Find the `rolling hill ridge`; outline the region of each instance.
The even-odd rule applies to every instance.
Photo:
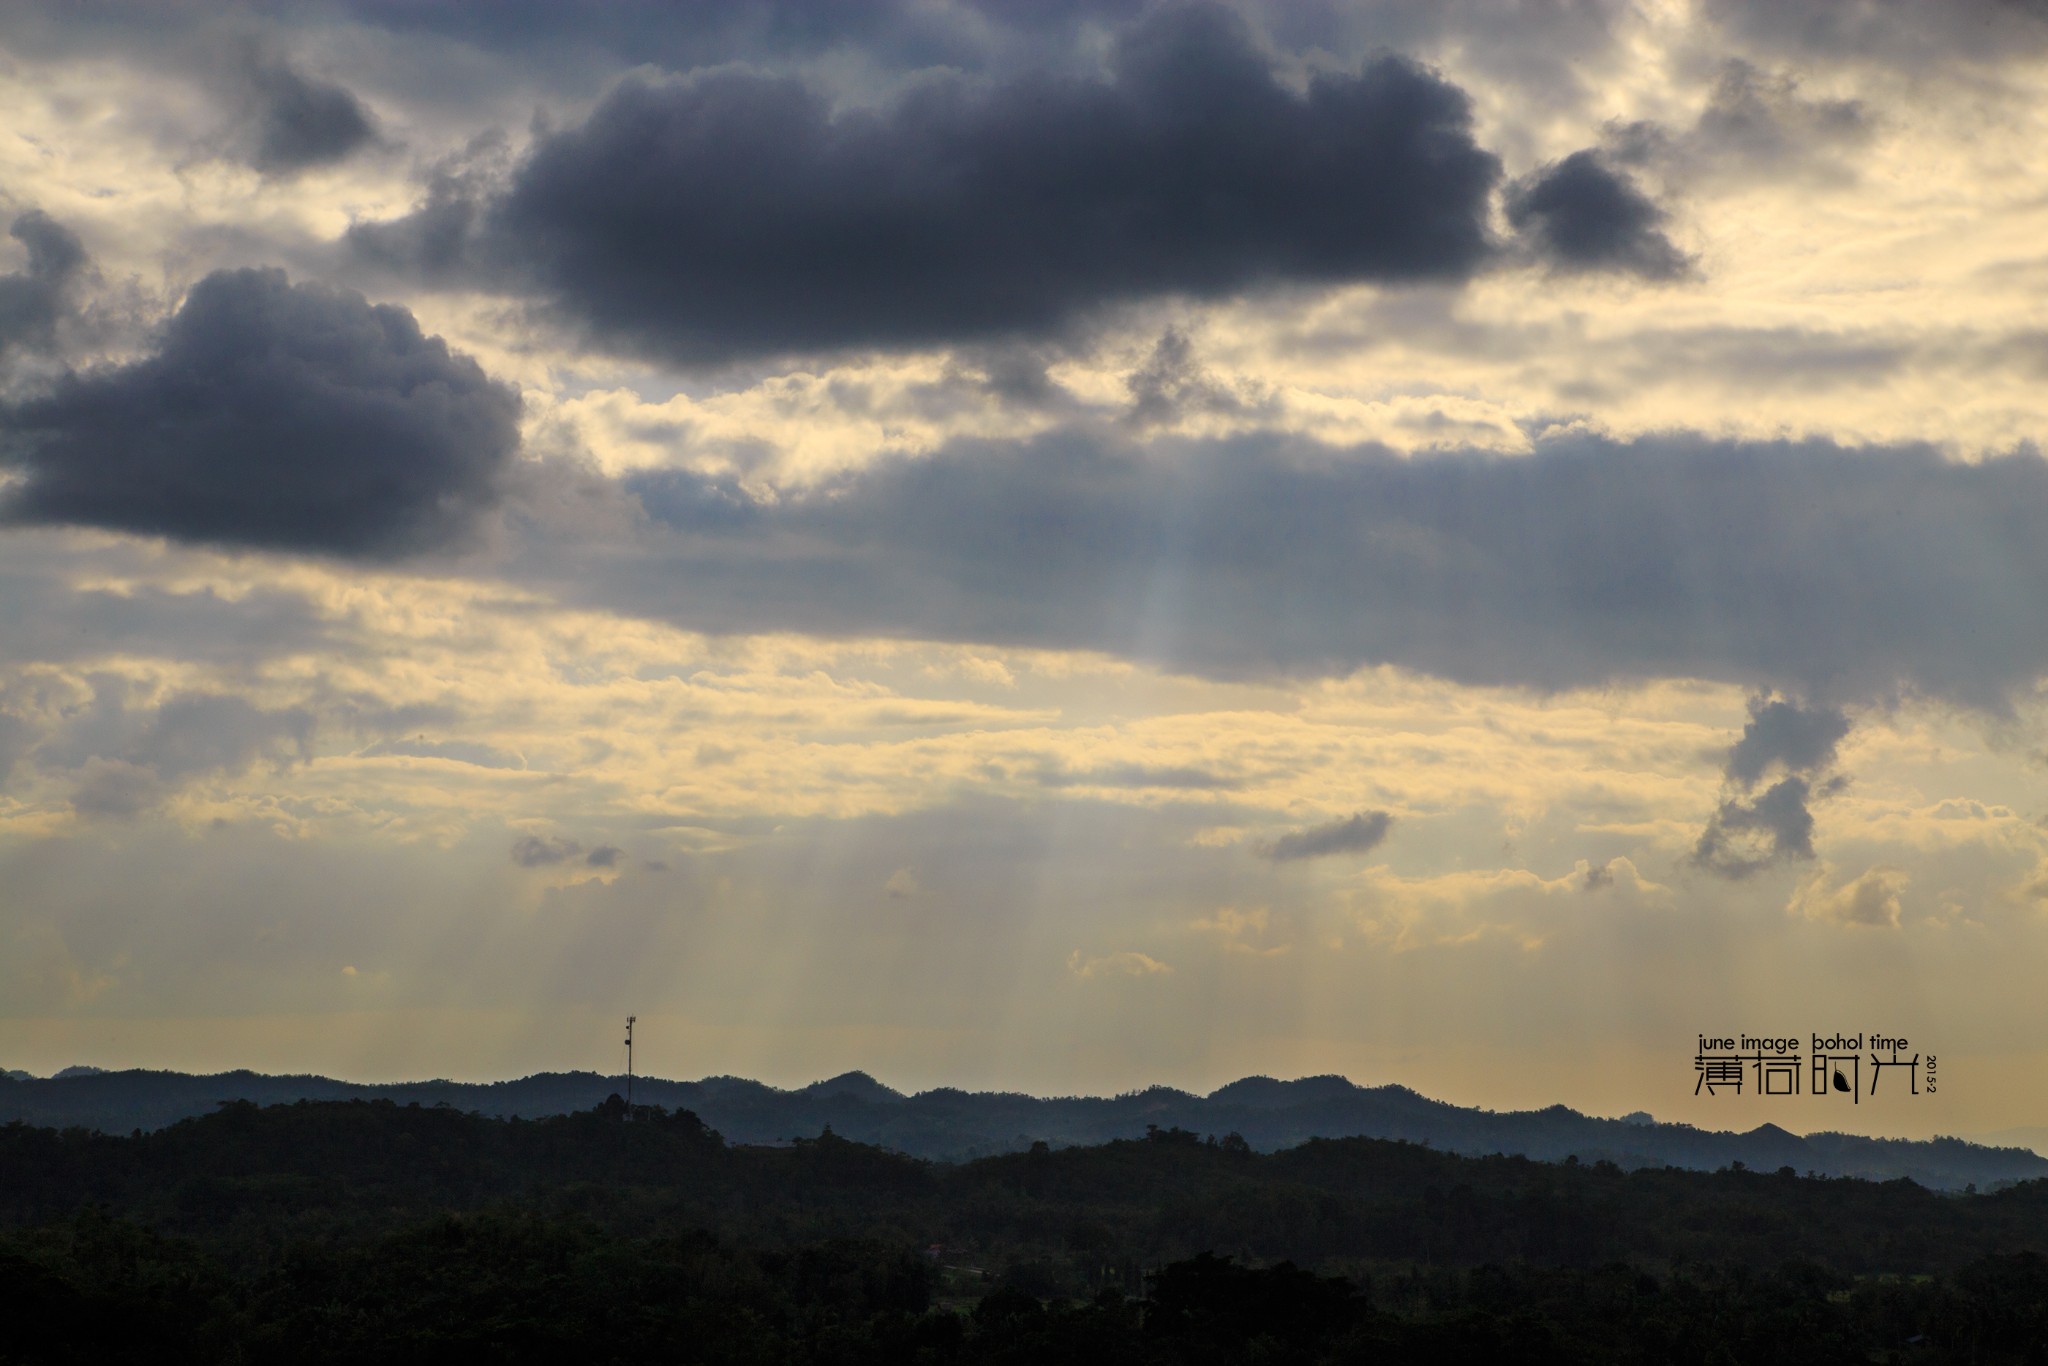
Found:
[[[1449,1105],[1398,1085],[1360,1086],[1338,1075],[1283,1081],[1249,1076],[1202,1096],[1162,1086],[1111,1097],[1054,1097],[938,1088],[909,1096],[861,1072],[851,1072],[789,1091],[744,1078],[717,1076],[694,1081],[635,1078],[636,1102],[692,1111],[733,1143],[764,1144],[814,1137],[829,1129],[840,1136],[932,1160],[957,1161],[1029,1148],[1036,1141],[1067,1147],[1142,1136],[1152,1128],[1239,1135],[1260,1152],[1292,1147],[1313,1138],[1365,1137],[1404,1140],[1466,1155],[1508,1154],[1546,1160],[1612,1161],[1625,1168],[1670,1166],[1709,1171],[1732,1165],[1882,1180],[1904,1177],[1934,1189],[1980,1188],[2048,1176],[2048,1160],[2025,1148],[1995,1148],[1951,1138],[1911,1141],[1821,1132],[1799,1135],[1767,1123],[1743,1134],[1647,1120],[1590,1117],[1560,1105],[1534,1111],[1499,1112]],[[381,1085],[240,1071],[203,1075],[155,1071],[90,1072],[74,1069],[49,1079],[0,1076],[0,1121],[116,1133],[157,1129],[235,1100],[269,1104],[305,1100],[383,1099],[503,1117],[533,1118],[587,1110],[624,1087],[624,1078],[589,1072],[543,1073],[495,1084],[434,1081]]]

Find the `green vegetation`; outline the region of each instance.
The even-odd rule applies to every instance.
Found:
[[[690,1115],[613,1102],[594,1111],[526,1122],[375,1102],[226,1105],[216,1114],[129,1138],[7,1125],[0,1136],[0,1362],[116,1361],[1081,1362],[1165,1363],[1403,1361],[1713,1362],[2042,1361],[2048,1353],[2048,1182],[1958,1197],[1912,1185],[1732,1170],[1708,1173],[1457,1157],[1416,1145],[1349,1138],[1260,1155],[1240,1140],[1162,1129],[1146,1139],[937,1165],[829,1136],[784,1147],[729,1146]]]

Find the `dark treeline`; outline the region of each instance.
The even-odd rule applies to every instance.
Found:
[[[1709,1173],[1467,1157],[1373,1139],[1319,1140],[1277,1153],[1172,1129],[1138,1140],[937,1165],[829,1136],[782,1147],[729,1145],[690,1114],[622,1106],[526,1122],[375,1102],[227,1105],[215,1114],[130,1138],[8,1125],[0,1141],[0,1361],[298,1361],[1089,1362],[1559,1361],[1610,1362],[2048,1361],[2048,1181],[1974,1195],[1935,1194],[1915,1185],[1735,1170]]]

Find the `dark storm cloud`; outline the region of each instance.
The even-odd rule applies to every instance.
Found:
[[[353,93],[340,85],[311,78],[284,58],[252,51],[242,74],[249,88],[242,115],[243,155],[251,166],[269,176],[283,176],[339,161],[376,140],[376,129],[370,114]]]
[[[525,835],[515,839],[511,847],[511,859],[518,866],[531,869],[557,865],[576,857],[584,852],[579,842],[561,837],[545,837]]]
[[[1810,772],[1832,764],[1838,743],[1849,733],[1849,718],[1837,707],[1803,708],[1782,699],[1756,698],[1750,704],[1751,718],[1738,742],[1729,751],[1725,772],[1728,778],[1746,788],[1753,786],[1773,764],[1782,765],[1789,773]]]
[[[1263,857],[1276,862],[1295,861],[1349,853],[1366,853],[1379,846],[1387,836],[1394,817],[1386,811],[1357,812],[1349,817],[1291,832],[1256,847]]]
[[[667,508],[690,509],[673,527],[656,523],[638,544],[536,544],[526,570],[561,596],[717,631],[789,630],[1094,649],[1214,676],[1330,675],[1385,662],[1469,683],[1570,687],[1636,678],[1701,677],[1779,689],[1819,705],[1912,690],[1994,708],[2048,670],[2048,463],[2030,451],[1963,465],[1921,446],[1845,448],[1824,442],[1720,442],[1674,435],[1621,443],[1580,436],[1546,439],[1528,456],[1460,452],[1412,458],[1374,447],[1338,451],[1288,436],[1132,441],[1070,429],[1019,443],[959,441],[928,457],[887,459],[859,472],[702,518],[714,482],[676,470],[627,477],[657,520]]]
[[[197,87],[216,115],[235,121],[239,85],[220,54],[251,38],[370,96],[411,144],[446,147],[488,124],[517,127],[536,109],[586,109],[597,94],[627,71],[701,72],[722,67],[805,77],[831,104],[865,104],[941,72],[995,84],[1027,77],[1097,78],[1115,35],[1176,6],[1156,0],[504,0],[486,5],[449,0],[282,0],[278,3],[169,7],[144,0],[15,0],[0,9],[0,44],[26,62],[112,57],[148,80],[179,76]],[[1612,73],[1635,56],[1616,40],[1634,29],[1627,0],[1228,0],[1294,85],[1306,70],[1349,69],[1388,51],[1455,67],[1519,111],[1501,133],[1512,158],[1532,155],[1530,129],[1583,119],[1604,102]],[[205,155],[250,155],[246,138],[224,147],[219,130],[164,125],[157,130],[168,153],[202,144]]]
[[[491,44],[554,43],[579,36],[617,44],[622,54],[666,60],[671,50],[646,48],[649,42],[716,39],[719,53],[731,53],[741,35],[754,35],[802,49],[856,39],[919,16],[978,15],[1000,23],[1029,28],[1124,20],[1143,10],[1149,0],[964,0],[934,4],[927,0],[502,0],[488,7],[443,0],[347,0],[346,9],[363,20],[398,29],[460,34]]]
[[[1565,103],[1580,95],[1588,83],[1598,84],[1599,62],[1612,51],[1618,31],[1627,32],[1629,0],[1522,0],[1506,5],[1497,0],[1247,0],[1241,7],[1256,16],[1264,29],[1289,50],[1341,52],[1390,48],[1405,51],[1455,49],[1462,63],[1482,70],[1491,81],[1514,85],[1531,101]]]
[[[48,350],[55,345],[57,326],[67,310],[67,293],[88,268],[88,256],[78,235],[37,209],[16,216],[8,234],[26,250],[27,260],[23,270],[0,276],[0,358],[13,349]]]
[[[313,74],[291,49],[324,28],[325,46],[350,54],[357,74],[375,78],[393,65],[375,37],[334,30],[335,10],[320,14],[289,4],[162,5],[144,0],[115,0],[83,6],[59,0],[14,0],[0,10],[0,47],[19,62],[33,87],[39,66],[80,60],[125,68],[115,106],[93,117],[144,132],[173,157],[236,160],[274,178],[341,161],[378,140],[376,118],[348,86]],[[155,98],[167,79],[187,87],[172,101]]]
[[[419,218],[356,226],[349,239],[358,254],[387,265],[412,253],[426,267],[456,227],[470,227],[469,279],[484,288],[523,284],[606,344],[691,360],[862,345],[912,344],[1054,330],[1100,305],[1166,295],[1218,297],[1274,283],[1463,278],[1489,256],[1486,218],[1499,164],[1472,141],[1470,103],[1461,91],[1410,62],[1384,56],[1354,74],[1319,74],[1300,92],[1281,81],[1243,23],[1226,10],[1198,8],[1157,13],[1120,36],[1106,81],[1033,76],[991,84],[933,77],[882,109],[833,111],[822,96],[797,81],[725,69],[665,82],[631,78],[611,92],[581,125],[541,137],[500,197],[480,206],[431,196]]]
[[[646,63],[677,71],[734,61],[762,65],[810,61],[827,52],[855,52],[873,69],[894,72],[943,69],[993,76],[1044,68],[1081,70],[1099,57],[1098,34],[1123,27],[1161,6],[1149,0],[593,0],[518,0],[486,6],[401,0],[353,0],[346,12],[367,25],[456,42],[533,73]],[[1620,0],[1526,0],[1506,7],[1497,0],[1237,0],[1231,5],[1283,52],[1349,64],[1370,53],[1455,51],[1464,64],[1548,107],[1567,107],[1584,98],[1614,40]]]
[[[317,93],[336,86],[305,73],[314,57],[328,78],[374,94],[407,133],[476,129],[475,117],[519,120],[558,99],[582,106],[624,72],[638,67],[681,72],[728,64],[783,71],[798,66],[834,69],[862,94],[909,74],[939,69],[988,76],[1028,69],[1086,70],[1099,61],[1098,28],[1126,23],[1145,7],[1145,0],[1087,0],[1083,3],[978,3],[974,0],[494,0],[489,5],[450,0],[266,0],[262,4],[167,5],[154,0],[11,0],[0,8],[0,46],[27,64],[111,58],[149,77],[189,81],[229,126],[215,130],[206,152],[247,158],[251,151],[245,48],[291,54],[290,65]],[[347,136],[350,120],[334,99],[314,99],[311,111],[294,119],[287,145],[330,149]],[[203,136],[196,127],[164,127],[166,145]],[[1346,49],[1358,53],[1387,46],[1383,40]]]
[[[1753,800],[1732,798],[1723,801],[1698,840],[1692,858],[1696,865],[1730,879],[1743,879],[1785,860],[1813,858],[1812,836],[1816,824],[1807,804],[1812,791],[1806,779],[1794,776],[1782,779]]]
[[[550,867],[574,861],[591,868],[616,868],[625,852],[617,846],[604,845],[586,850],[580,842],[563,837],[545,837],[526,835],[516,838],[511,847],[511,860],[522,868],[534,869]]]
[[[1510,186],[1506,200],[1507,220],[1538,257],[1562,272],[1618,271],[1654,280],[1675,279],[1688,271],[1689,259],[1663,234],[1668,215],[1624,173],[1607,163],[1597,151],[1582,149]]]
[[[472,238],[498,162],[507,156],[503,139],[487,135],[433,170],[427,179],[426,193],[410,214],[392,221],[353,224],[344,239],[355,262],[394,276],[414,276],[433,283],[457,283],[471,267]]]
[[[203,542],[369,556],[393,555],[456,541],[497,497],[497,479],[518,445],[519,396],[420,328],[402,307],[369,305],[359,294],[288,282],[280,271],[218,271],[198,283],[169,322],[157,352],[131,364],[67,375],[46,395],[0,409],[0,462],[25,478],[0,504],[0,514],[13,523],[84,524]]]
[[[1832,766],[1838,745],[1851,728],[1848,716],[1835,706],[1802,707],[1784,699],[1759,696],[1750,701],[1751,719],[1727,756],[1724,773],[1730,788],[1698,840],[1692,859],[1699,867],[1738,880],[1787,859],[1812,859],[1815,822],[1808,805],[1814,791],[1808,779]],[[1782,769],[1786,775],[1753,799],[1748,795],[1772,768]],[[1823,788],[1823,796],[1835,786],[1832,782]]]

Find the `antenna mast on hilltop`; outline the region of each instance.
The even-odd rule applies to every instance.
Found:
[[[637,1016],[629,1015],[626,1022],[626,1037],[624,1041],[627,1057],[626,1080],[626,1098],[629,1115],[633,1100],[633,1031]]]

